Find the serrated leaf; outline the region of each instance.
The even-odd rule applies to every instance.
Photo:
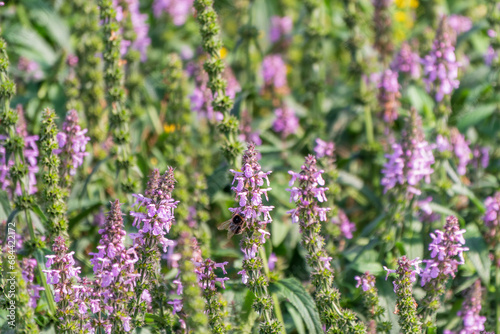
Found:
[[[314,334],[318,333],[323,333],[318,311],[313,299],[307,292],[301,283],[295,278],[291,277],[274,282],[270,286],[270,290],[287,299],[297,310],[301,316],[307,328],[307,333]]]
[[[469,251],[465,252],[467,256],[475,268],[484,285],[488,286],[490,280],[490,276],[491,260],[489,256],[488,246],[478,228],[475,224],[470,224],[466,226],[466,231],[464,237],[466,241],[465,247],[469,247]]]
[[[285,303],[285,306],[293,321],[296,329],[299,334],[306,334],[306,332],[303,321],[301,316],[297,310],[293,305],[289,303]]]

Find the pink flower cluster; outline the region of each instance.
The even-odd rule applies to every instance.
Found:
[[[454,277],[459,265],[464,263],[463,252],[468,250],[468,248],[462,246],[466,243],[462,233],[465,233],[465,229],[460,229],[457,218],[452,216],[448,217],[443,231],[437,230],[429,235],[434,240],[430,243],[429,248],[431,258],[421,261],[427,264],[421,275],[422,276],[421,285],[432,284],[433,280],[440,276],[444,279],[448,276]]]
[[[284,17],[274,16],[271,19],[270,37],[270,41],[273,43],[280,41],[283,37],[289,34],[292,30],[293,26],[293,22],[291,18],[287,16]]]
[[[54,153],[61,155],[61,159],[63,163],[63,167],[69,171],[69,175],[74,176],[76,173],[76,169],[83,164],[83,159],[89,154],[86,151],[86,144],[90,141],[90,137],[85,136],[87,129],[82,130],[79,124],[79,117],[76,110],[69,110],[62,127],[62,131],[57,134],[57,138],[59,146],[59,149],[54,150]]]
[[[407,42],[402,42],[401,48],[399,52],[396,56],[391,66],[392,70],[402,73],[408,73],[413,79],[417,79],[421,76],[420,63],[420,58],[418,54],[413,52],[410,46]]]
[[[280,55],[274,54],[265,57],[262,63],[262,74],[264,81],[265,85],[278,89],[287,86],[287,68],[285,63]]]
[[[35,309],[37,305],[37,301],[40,297],[40,291],[46,290],[38,284],[33,284],[35,275],[34,276],[34,271],[37,266],[37,262],[36,259],[32,259],[24,258],[22,265],[22,275],[23,279],[27,282],[27,290],[30,297],[29,306]]]

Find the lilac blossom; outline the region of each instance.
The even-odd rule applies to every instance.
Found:
[[[276,267],[276,265],[278,261],[278,259],[275,253],[274,252],[270,254],[268,261],[268,267],[270,271],[274,271]]]
[[[459,265],[464,263],[463,252],[468,250],[468,247],[463,247],[465,240],[463,236],[465,229],[460,229],[457,218],[450,215],[447,220],[444,231],[438,230],[430,234],[432,241],[429,246],[431,259],[421,261],[427,264],[421,275],[422,277],[421,286],[430,285],[437,285],[440,280],[444,281],[449,277],[455,277]]]
[[[263,197],[268,200],[267,193],[270,191],[268,175],[272,172],[263,172],[258,160],[258,153],[255,149],[255,143],[248,143],[247,149],[244,153],[242,160],[242,167],[241,171],[231,169],[230,171],[234,176],[231,189],[235,194],[235,200],[240,204],[236,207],[228,209],[233,213],[245,216],[245,227],[246,233],[240,244],[244,256],[242,269],[239,273],[242,278],[242,282],[248,286],[256,297],[254,307],[261,310],[261,314],[264,321],[261,325],[262,330],[274,328],[277,329],[281,327],[274,314],[273,309],[273,302],[267,288],[268,283],[266,278],[262,273],[262,261],[259,254],[259,250],[269,236],[266,227],[272,220],[270,213],[274,206],[264,206]],[[232,226],[228,226],[231,233],[238,233],[238,230],[232,230]]]
[[[81,270],[80,267],[75,267],[74,252],[69,252],[64,238],[60,236],[56,237],[52,246],[53,255],[46,255],[47,262],[46,263],[47,270],[43,270],[47,278],[47,283],[53,285],[54,293],[54,300],[58,305],[58,314],[63,317],[60,326],[63,327],[69,325],[76,320],[66,316],[66,314],[77,311],[82,301],[79,297],[80,295],[79,288],[75,288],[81,280],[79,276]]]
[[[485,201],[486,212],[483,217],[485,228],[486,233],[485,234],[486,239],[490,245],[494,248],[494,246],[500,243],[500,192],[496,192],[493,196],[488,197]]]
[[[326,142],[319,138],[315,139],[316,145],[314,151],[319,159],[320,158],[327,156],[325,157],[330,157],[330,158],[334,156],[335,146],[336,145],[332,142]]]
[[[471,19],[465,16],[459,15],[453,14],[455,15],[450,15],[448,18],[448,24],[452,31],[458,35],[468,31],[472,29],[473,24]]]
[[[472,162],[474,167],[477,168],[480,166],[485,169],[489,166],[490,158],[490,148],[488,147],[483,147],[475,146],[472,152],[473,154],[473,160]]]
[[[75,109],[68,111],[65,121],[62,127],[62,131],[57,134],[59,149],[54,150],[54,154],[60,154],[65,177],[74,176],[76,173],[77,168],[83,164],[84,158],[89,154],[86,151],[86,144],[90,141],[90,137],[86,136],[87,129],[82,130],[79,124],[79,117],[77,112]],[[66,170],[69,175],[66,175]]]
[[[362,287],[362,290],[366,292],[367,291],[375,287],[375,277],[371,275],[368,272],[366,273],[360,277],[361,276],[355,276],[355,280],[357,281],[356,288]]]
[[[287,86],[287,69],[286,65],[281,56],[276,54],[272,54],[265,57],[262,63],[262,75],[266,86],[273,87],[276,89],[279,89]]]
[[[195,78],[195,87],[192,94],[190,95],[191,107],[193,111],[197,112],[200,118],[206,118],[210,121],[215,121],[220,122],[223,118],[223,114],[220,112],[214,112],[212,104],[213,98],[211,90],[208,86],[209,78],[201,63],[193,63],[188,64],[187,72]],[[233,99],[238,91],[242,90],[233,73],[229,67],[225,67],[223,74],[223,76],[228,83],[226,90],[226,95]]]
[[[450,141],[453,148],[453,152],[458,160],[457,172],[461,175],[465,175],[467,166],[472,158],[472,152],[468,145],[470,145],[469,141],[466,141],[464,136],[456,129],[452,129],[451,134],[451,139]]]
[[[403,137],[401,143],[395,143],[392,145],[393,153],[385,155],[387,160],[383,167],[382,172],[383,176],[381,183],[384,187],[384,193],[393,188],[398,184],[406,187],[407,196],[420,195],[421,191],[418,189],[418,185],[421,180],[425,180],[426,184],[430,182],[430,177],[433,172],[432,166],[434,162],[434,157],[432,151],[432,147],[425,139],[422,129],[420,117],[413,108],[411,112],[410,118],[403,133]]]
[[[398,117],[398,109],[400,104],[398,100],[400,96],[399,89],[400,87],[398,81],[398,72],[388,69],[381,73],[380,79],[377,86],[379,90],[379,92],[377,96],[378,100],[379,106],[382,110],[383,118],[385,122],[390,123],[394,122]]]
[[[332,218],[331,222],[339,227],[341,233],[341,237],[348,239],[352,239],[353,235],[352,232],[356,231],[356,227],[355,224],[350,222],[347,216],[343,210],[339,209],[338,212],[337,216]]]
[[[132,302],[135,294],[135,288],[139,275],[135,268],[135,264],[138,260],[135,246],[127,248],[124,243],[126,234],[123,224],[123,219],[119,201],[117,200],[111,204],[111,209],[107,216],[105,226],[99,230],[101,238],[97,247],[98,253],[89,253],[94,257],[89,261],[92,263],[94,272],[96,278],[95,283],[96,288],[94,296],[99,298],[99,307],[94,306],[95,309],[99,308],[101,313],[108,321],[114,325],[114,330],[117,331],[121,329],[126,332],[131,331],[128,314],[129,309],[128,304]],[[121,300],[121,303],[114,303],[111,306],[110,300]],[[85,307],[89,307],[90,303],[88,301]]]
[[[463,329],[458,332],[460,334],[473,334],[481,332],[482,333],[485,329],[486,317],[480,315],[482,299],[482,289],[480,280],[477,280],[472,287],[462,305],[462,309],[456,314],[463,318]]]
[[[183,25],[186,21],[189,15],[192,10],[194,0],[155,0],[153,3],[153,12],[156,17],[160,17],[163,13],[167,13],[168,15],[172,17],[173,23],[178,26]]]
[[[299,121],[293,110],[293,109],[284,106],[275,110],[276,118],[273,123],[273,128],[275,132],[280,133],[283,139],[296,132],[299,126]]]
[[[273,43],[280,41],[283,37],[289,34],[292,30],[293,26],[293,22],[291,18],[287,16],[284,17],[275,16],[271,17],[270,40]]]
[[[151,40],[148,35],[149,29],[149,25],[147,24],[148,18],[148,14],[141,14],[140,9],[140,4],[139,0],[125,0],[128,5],[128,10],[130,14],[130,20],[132,24],[133,29],[135,33],[135,39],[131,42],[130,47],[135,50],[139,51],[141,55],[141,61],[145,61],[147,58],[146,52],[148,47],[151,43]]]
[[[11,139],[4,135],[0,135],[0,177],[1,189],[11,194],[14,192],[18,196],[22,195],[23,187],[25,189],[28,194],[32,194],[36,193],[38,189],[37,186],[36,174],[40,170],[37,164],[39,153],[37,142],[39,138],[38,136],[28,136],[24,125],[19,125],[17,131],[19,136],[21,136],[24,142],[24,147],[23,154],[27,167],[27,180],[23,180],[23,185],[22,187],[19,181],[15,186],[15,190],[12,181],[12,177],[10,174],[10,170],[15,164],[14,155],[10,155],[7,161],[7,151],[4,143],[5,143]]]
[[[300,219],[300,215],[305,209],[311,214],[310,220],[317,216],[319,221],[326,221],[327,217],[327,213],[331,209],[319,207],[318,202],[325,202],[327,201],[325,193],[329,189],[326,187],[322,187],[326,184],[322,177],[323,172],[325,171],[316,169],[316,160],[314,156],[310,155],[306,158],[306,162],[302,167],[302,173],[296,173],[290,170],[289,173],[292,177],[289,183],[290,188],[286,188],[290,193],[290,202],[297,202],[297,208],[286,212],[292,214],[292,223],[298,223]],[[292,187],[296,181],[299,181],[300,187]],[[310,223],[305,222],[306,225]]]
[[[34,272],[36,267],[37,267],[37,263],[36,259],[32,259],[24,258],[22,266],[23,270],[22,271],[22,278],[26,281],[27,285],[27,290],[30,298],[29,302],[29,306],[35,309],[37,305],[37,301],[40,297],[40,291],[46,290],[38,284],[33,284],[35,276]]]
[[[40,68],[39,64],[35,61],[28,59],[24,57],[20,57],[19,59],[18,68],[19,71],[23,72],[24,77],[25,77],[29,80],[34,80],[38,81],[42,79],[44,74]]]
[[[406,73],[410,75],[413,79],[417,79],[421,76],[420,63],[420,58],[418,54],[412,51],[411,47],[407,42],[403,42],[400,50],[396,56],[391,66],[392,69],[401,73]]]
[[[428,92],[432,88],[435,93],[435,98],[437,102],[441,102],[446,95],[450,95],[454,89],[459,87],[458,73],[459,63],[456,61],[455,50],[448,32],[448,28],[446,19],[444,16],[436,35],[436,38],[433,43],[431,53],[421,60],[424,68],[424,81],[426,84]]]

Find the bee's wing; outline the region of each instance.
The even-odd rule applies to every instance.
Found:
[[[220,230],[228,229],[231,222],[231,218],[230,220],[228,220],[222,223],[217,227],[219,231]]]
[[[236,234],[230,229],[228,229],[228,233],[227,238],[230,239]]]

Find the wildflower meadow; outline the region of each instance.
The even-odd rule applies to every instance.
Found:
[[[3,0],[0,11],[0,333],[95,334],[211,333],[334,334],[365,333],[500,334],[500,1],[475,0]]]

